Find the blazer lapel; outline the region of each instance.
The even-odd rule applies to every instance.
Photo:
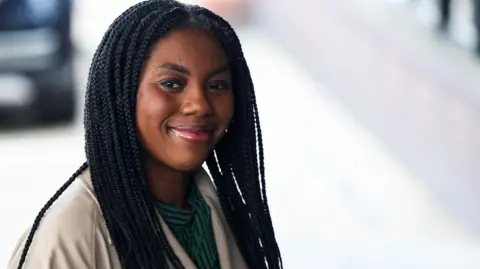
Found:
[[[211,217],[214,234],[221,267],[223,269],[248,269],[248,268],[237,245],[228,223],[224,215],[218,198],[216,189],[213,184],[209,176],[202,168],[196,175],[196,182],[204,198],[211,210]]]

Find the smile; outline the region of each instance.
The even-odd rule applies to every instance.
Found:
[[[178,137],[187,141],[192,142],[205,142],[211,139],[213,135],[212,131],[203,130],[202,128],[169,128],[169,132],[170,131]]]

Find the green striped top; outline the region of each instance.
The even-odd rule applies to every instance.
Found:
[[[164,203],[157,201],[157,208],[162,217],[176,238],[189,256],[196,265],[198,269],[219,269],[220,265],[211,218],[211,213],[210,208],[202,196],[196,184],[192,183],[189,189],[188,200],[191,209],[185,209],[174,207]]]

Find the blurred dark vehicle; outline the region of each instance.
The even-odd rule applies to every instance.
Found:
[[[22,121],[35,122],[69,122],[74,119],[76,99],[73,64],[73,43],[71,38],[72,0],[0,0],[0,122],[18,122]]]

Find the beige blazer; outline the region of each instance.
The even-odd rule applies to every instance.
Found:
[[[23,267],[25,269],[121,269],[119,261],[114,247],[110,240],[109,235],[91,184],[90,174],[87,169],[52,206],[43,218],[33,240]],[[201,169],[196,175],[195,179],[200,191],[211,209],[212,221],[220,262],[222,269],[247,269],[246,264],[238,248],[220,205],[214,185],[205,170]],[[159,220],[168,240],[182,264],[188,269],[196,269],[195,265],[181,246],[160,216]],[[9,262],[8,269],[16,269],[29,231],[26,231],[20,239]]]

